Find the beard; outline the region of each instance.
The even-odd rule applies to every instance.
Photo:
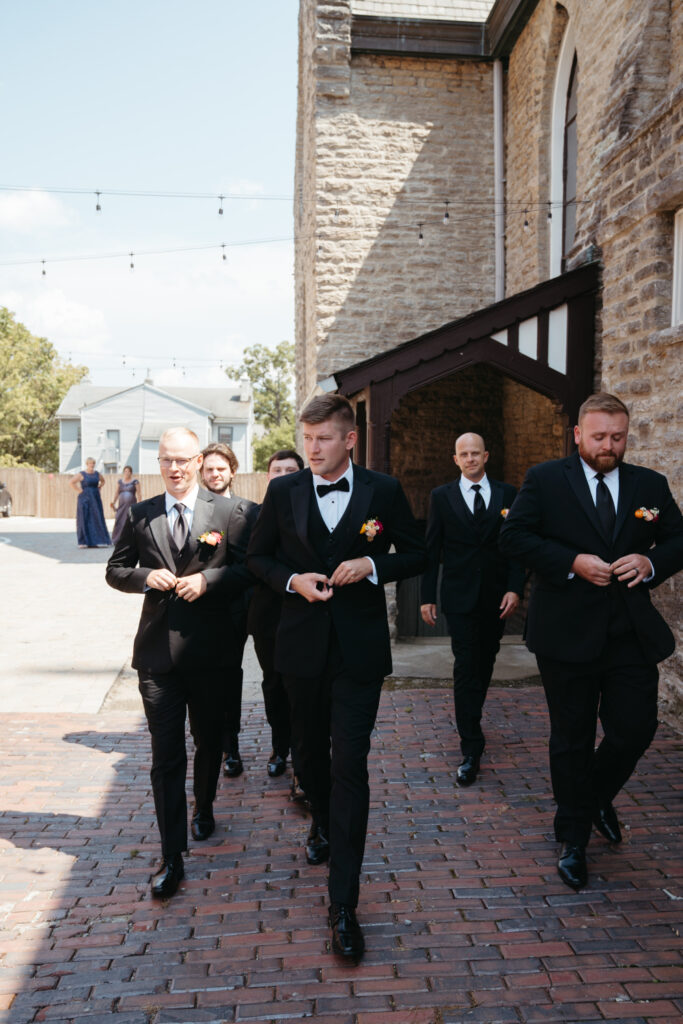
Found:
[[[218,482],[210,484],[203,480],[203,485],[205,488],[213,493],[219,494],[221,495],[226,493],[229,489],[229,483]]]
[[[593,470],[605,474],[613,470],[622,463],[624,456],[624,452],[618,454],[613,452],[593,456],[583,450],[579,443],[579,453],[581,457]]]

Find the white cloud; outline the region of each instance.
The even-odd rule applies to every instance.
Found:
[[[104,312],[68,298],[62,290],[57,288],[40,288],[21,293],[13,293],[3,296],[3,303],[17,311],[18,319],[26,325],[33,334],[46,337],[65,355],[72,349],[79,352],[97,352],[103,349],[109,337]],[[75,363],[85,361],[80,357],[74,356]]]
[[[37,230],[45,231],[46,229],[66,226],[74,222],[74,213],[64,205],[62,201],[53,195],[40,191],[0,193],[0,228],[24,234],[31,234]]]

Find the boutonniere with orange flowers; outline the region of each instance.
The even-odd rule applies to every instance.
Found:
[[[202,534],[199,538],[199,542],[215,548],[220,542],[224,534],[223,531],[213,530],[215,531],[208,531]]]
[[[377,519],[372,518],[363,523],[360,530],[360,534],[365,535],[366,539],[370,542],[374,540],[375,536],[383,531],[383,524]]]
[[[639,507],[634,514],[637,519],[643,519],[647,522],[656,522],[659,518],[659,509],[655,507],[650,509],[643,507]]]
[[[509,508],[503,508],[500,513],[503,518],[507,518],[508,515],[510,510]]]

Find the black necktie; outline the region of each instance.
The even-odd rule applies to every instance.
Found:
[[[316,485],[316,490],[319,497],[322,497],[336,490],[344,492],[348,492],[350,488],[348,478],[344,477],[335,483],[329,484],[328,485],[322,484]]]
[[[174,541],[178,551],[182,551],[186,541],[188,532],[188,528],[184,513],[186,506],[182,503],[178,502],[173,506],[178,513],[172,532]]]
[[[597,473],[596,478],[598,482],[596,492],[596,507],[601,526],[605,535],[610,539],[612,538],[616,519],[616,514],[614,505],[610,491],[606,484],[602,473]]]
[[[480,492],[481,488],[481,484],[473,484],[471,490],[475,491],[474,504],[474,515],[475,519],[479,519],[486,513],[486,507],[484,499]]]

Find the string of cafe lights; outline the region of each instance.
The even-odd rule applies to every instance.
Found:
[[[47,276],[47,264],[128,258],[130,270],[135,270],[135,257],[162,255],[214,250],[219,252],[223,261],[227,261],[226,249],[234,247],[292,242],[292,236],[274,238],[256,239],[160,249],[149,249],[78,256],[56,256],[49,259],[40,258],[0,261],[0,266],[9,267],[27,265],[40,265],[42,277]],[[259,200],[292,201],[292,195],[280,195],[223,193],[216,196],[212,193],[194,193],[133,190],[95,190],[65,187],[49,187],[0,185],[0,191],[13,191],[89,195],[96,197],[95,212],[101,212],[101,201],[104,194],[131,197],[201,199],[215,198],[219,201],[218,214],[223,216],[224,210],[223,205],[226,200]],[[560,201],[498,200],[480,198],[438,200],[433,197],[413,197],[401,195],[400,205],[444,206],[441,218],[444,227],[451,223],[451,208],[481,206],[516,210],[524,217],[523,228],[526,233],[530,230],[530,211],[544,210],[547,221],[552,221],[553,209],[562,210],[565,205]],[[417,241],[419,246],[423,246],[425,220],[417,222]],[[333,210],[333,223],[338,224],[341,218],[340,205],[330,204],[327,211]],[[573,205],[580,205],[591,200],[573,200]],[[322,246],[318,240],[317,255],[322,255]],[[354,201],[354,207],[358,207],[358,203]],[[318,202],[314,199],[307,201]]]

